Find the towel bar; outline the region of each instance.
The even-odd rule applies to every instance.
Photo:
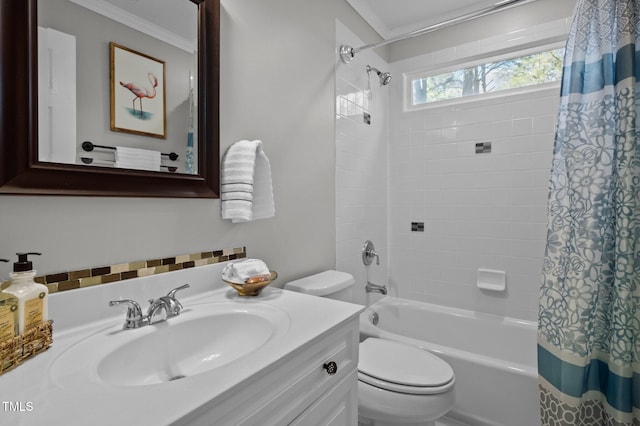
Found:
[[[81,161],[85,164],[89,165],[93,163],[95,159],[88,157],[81,157]],[[177,167],[176,166],[172,166],[160,165],[161,168],[165,168],[171,173],[173,173],[177,171]],[[101,163],[107,163],[110,165],[115,165],[115,161],[103,160],[98,160],[97,159],[96,164]]]
[[[89,152],[93,151],[94,148],[99,148],[113,150],[115,151],[117,149],[115,147],[93,144],[92,142],[88,141],[84,141],[81,146],[83,150]],[[178,159],[179,155],[174,152],[170,152],[172,153],[161,153],[162,156],[168,156],[170,160],[174,161]]]

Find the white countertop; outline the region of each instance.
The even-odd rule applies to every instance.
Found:
[[[118,424],[167,425],[178,421],[190,412],[224,397],[226,393],[242,387],[255,375],[265,371],[285,356],[339,325],[357,316],[363,310],[362,306],[291,292],[275,288],[266,288],[259,297],[241,297],[219,280],[221,266],[212,266],[164,274],[162,278],[147,277],[131,280],[124,285],[103,288],[92,292],[72,291],[75,295],[53,295],[50,299],[50,315],[54,320],[53,345],[45,352],[27,361],[17,368],[0,376],[0,424],[17,426],[40,425],[113,425]],[[51,374],[52,367],[58,358],[78,342],[105,329],[115,331],[121,329],[124,319],[124,309],[102,309],[110,299],[134,298],[130,293],[144,295],[135,299],[143,303],[146,288],[151,288],[152,298],[166,294],[166,289],[181,285],[186,279],[193,285],[191,295],[185,290],[184,297],[177,296],[186,309],[215,309],[215,302],[233,302],[239,305],[266,304],[286,313],[290,319],[288,331],[274,338],[273,342],[258,349],[250,355],[213,370],[167,383],[143,386],[116,386],[88,382],[86,386],[70,387]],[[79,310],[77,304],[86,301],[88,305]],[[81,324],[74,327],[73,315]],[[126,330],[121,333],[135,333],[140,330]]]

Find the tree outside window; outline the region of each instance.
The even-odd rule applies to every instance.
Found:
[[[433,102],[505,90],[558,81],[561,80],[564,49],[560,48],[490,63],[486,63],[467,68],[430,76],[422,76],[412,79],[412,106]]]

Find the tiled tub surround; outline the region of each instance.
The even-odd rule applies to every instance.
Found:
[[[34,281],[47,285],[50,294],[59,292],[105,284],[141,277],[149,276],[184,269],[213,264],[246,257],[246,247],[241,247],[190,254],[186,254],[167,258],[137,261],[107,266],[96,267],[80,270],[50,274],[36,277]],[[0,287],[5,289],[10,283],[4,281]]]
[[[402,298],[529,320],[537,320],[538,291],[546,231],[546,205],[559,93],[559,87],[544,87],[527,92],[441,104],[409,112],[403,110],[403,84],[392,85],[390,104],[389,155],[389,273],[392,292]],[[462,63],[472,56],[479,57],[526,43],[563,39],[568,23],[564,19],[524,31],[391,63],[391,72],[398,76],[423,69],[437,69],[448,63]],[[507,289],[503,292],[489,292],[476,288],[476,273],[479,268],[506,271]],[[412,232],[412,222],[424,222],[424,232]]]
[[[337,58],[336,75],[336,167],[335,175],[336,197],[336,269],[353,274],[356,280],[354,301],[365,305],[367,297],[364,290],[365,282],[385,283],[387,279],[387,212],[387,103],[390,86],[380,87],[376,74],[372,72],[370,82],[365,68],[367,64],[386,72],[389,65],[372,50],[359,52],[357,59],[346,65]],[[336,44],[359,46],[366,44],[337,20],[336,25]],[[361,252],[362,246],[366,240],[372,240],[380,257],[380,265],[373,264],[366,267],[362,264]],[[370,125],[364,121],[364,113],[369,114]],[[399,79],[392,81],[391,85],[396,84]]]
[[[536,320],[540,273],[546,233],[546,211],[549,171],[552,158],[554,124],[558,98],[556,90],[545,90],[525,95],[516,95],[498,100],[431,109],[413,113],[410,118],[398,122],[392,143],[395,147],[390,152],[389,224],[390,230],[390,278],[398,296],[409,299],[530,320]],[[487,292],[476,287],[477,270],[481,268],[506,271],[507,288],[505,292]],[[491,153],[475,153],[477,140],[493,142]],[[411,222],[424,222],[424,232],[412,232]]]
[[[354,351],[346,351],[342,366],[357,364],[357,317],[363,307],[267,287],[259,297],[238,297],[236,292],[221,281],[221,272],[226,263],[220,262],[199,267],[189,268],[122,281],[52,294],[49,299],[49,312],[54,321],[53,344],[49,350],[27,361],[19,367],[0,376],[0,394],[3,400],[33,407],[30,411],[0,410],[0,423],[27,426],[47,424],[83,425],[148,424],[236,425],[245,423],[237,419],[264,414],[265,419],[289,415],[279,404],[294,405],[301,411],[310,402],[311,394],[303,398],[309,391],[317,396],[328,389],[336,375],[330,377],[319,367],[313,370],[312,378],[328,378],[324,383],[295,388],[295,395],[287,393],[292,370],[299,372],[315,367],[316,362],[307,367],[306,356],[331,358],[336,341],[325,347],[327,336],[347,324]],[[96,348],[96,356],[78,360],[77,371],[70,378],[59,373],[60,359],[86,338],[100,334],[137,333],[144,337],[155,328],[159,330],[182,324],[203,308],[215,313],[229,303],[235,303],[241,311],[250,311],[253,305],[268,305],[273,309],[284,311],[290,319],[288,328],[277,335],[272,345],[266,345],[247,357],[231,361],[223,367],[166,383],[143,386],[125,386],[102,383],[98,371],[86,375],[86,383],[81,376],[100,356],[108,354],[109,348]],[[159,297],[185,282],[191,285],[177,296],[185,308],[180,316],[161,323],[134,330],[121,330],[126,310],[123,306],[109,307],[108,300],[130,299],[143,302],[151,297]],[[273,424],[289,424],[294,418],[285,418],[280,421],[267,420]],[[205,332],[201,339],[216,339],[214,326],[209,337]],[[346,372],[350,370],[345,367],[339,380],[346,380]],[[69,381],[78,379],[83,383],[71,385]],[[267,412],[255,408],[259,402]],[[350,403],[358,404],[354,393]],[[260,422],[254,417],[249,424]],[[355,388],[355,369],[352,382]]]

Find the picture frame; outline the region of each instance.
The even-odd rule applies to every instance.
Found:
[[[110,41],[110,130],[166,139],[166,92],[165,61],[150,56]]]

